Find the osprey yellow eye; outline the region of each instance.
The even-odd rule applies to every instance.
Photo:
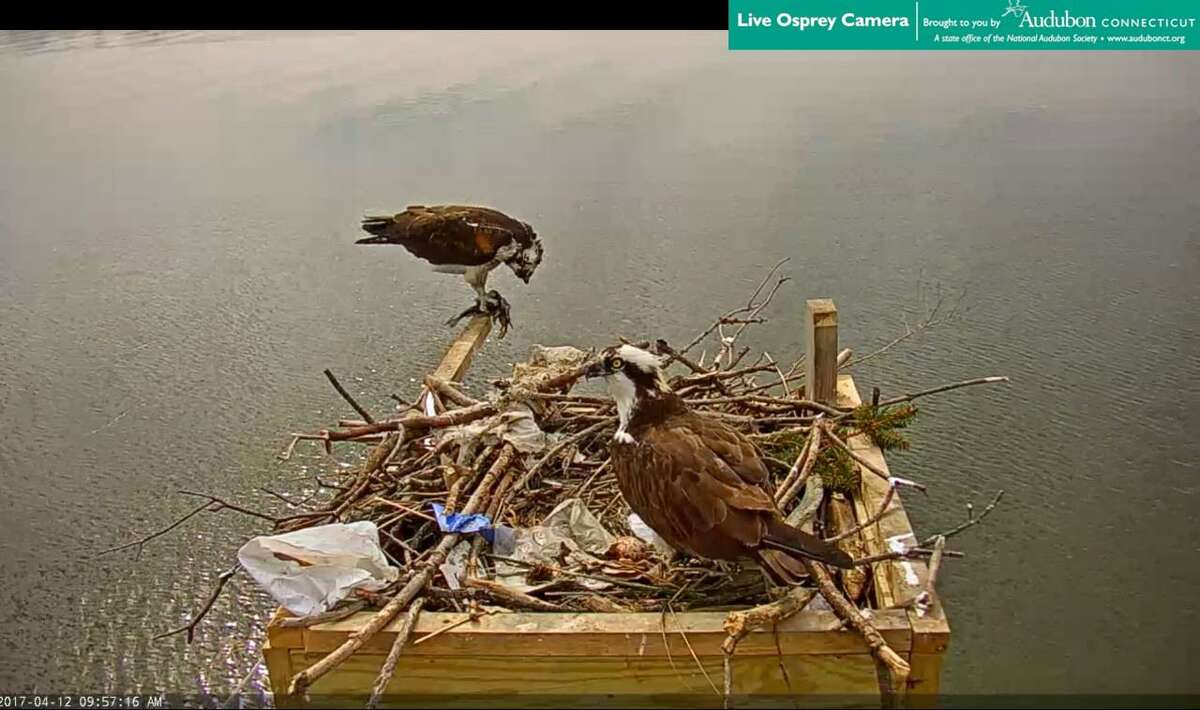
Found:
[[[615,357],[610,360],[609,365],[610,369],[615,370],[621,369],[623,366],[623,360],[619,357]]]

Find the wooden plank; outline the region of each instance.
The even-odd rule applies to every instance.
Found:
[[[940,675],[945,656],[940,653],[932,654],[914,653],[909,656],[910,674],[906,699],[906,707],[917,708],[929,708],[938,707],[938,697],[940,690]]]
[[[492,327],[490,317],[483,315],[473,317],[466,327],[457,335],[448,348],[441,361],[431,374],[432,377],[449,382],[461,382],[467,371],[475,353],[485,341]],[[422,386],[417,402],[420,409],[427,415],[437,414],[436,397],[426,386]]]
[[[492,324],[490,317],[483,315],[474,317],[452,342],[439,365],[432,374],[435,378],[452,382],[461,382],[470,366],[473,356],[486,340],[491,330]]]
[[[723,656],[720,646],[728,636],[723,627],[727,612],[687,612],[666,620],[665,637],[663,617],[657,613],[550,613],[522,612],[491,615],[451,629],[423,643],[405,648],[405,655],[465,656],[516,653],[523,656],[646,657],[689,655],[688,643],[699,656]],[[840,622],[830,611],[805,611],[778,625],[779,648],[786,654],[850,654],[868,651],[860,635],[840,628]],[[345,619],[304,629],[303,650],[310,652],[330,652],[371,617],[367,611]],[[889,644],[900,654],[907,653],[912,645],[911,625],[904,610],[888,610],[875,613],[874,622]],[[775,655],[779,652],[771,629],[760,629],[748,635],[738,646],[738,655]],[[446,612],[424,612],[412,634],[415,639],[461,621],[465,614]],[[387,654],[401,625],[399,619],[388,625],[358,652],[369,654]]]
[[[291,648],[273,646],[269,641],[263,648],[263,656],[267,668],[269,684],[273,693],[278,697],[287,694],[288,684],[293,674],[290,660]]]
[[[852,502],[840,493],[832,493],[828,499],[828,534],[837,535],[856,527],[858,522]],[[860,566],[847,570],[838,570],[837,573],[842,582],[842,586],[848,597],[857,605],[864,596],[867,574]],[[861,533],[855,533],[838,542],[838,547],[854,558],[866,556],[866,550]]]
[[[950,645],[950,628],[943,607],[935,593],[933,605],[923,614],[911,609],[908,612],[914,636],[912,649],[913,653],[944,654]]]
[[[691,706],[698,702],[719,706],[723,702],[690,655],[648,658],[580,657],[563,658],[549,657],[519,658],[514,654],[479,656],[402,656],[386,692],[395,701],[400,696],[423,696],[441,706],[442,702],[428,696],[474,696],[477,702],[485,695],[488,708],[500,705],[529,705],[532,696],[551,696],[560,701],[621,706],[621,698],[637,697],[636,706]],[[866,697],[877,696],[874,660],[867,654],[782,657],[791,688],[780,671],[781,657],[737,655],[732,662],[733,695],[815,695],[824,700],[834,696],[855,696],[860,707]],[[355,655],[309,688],[314,701],[345,702],[346,696],[363,695],[376,678],[384,656]],[[703,669],[717,688],[722,688],[722,658],[702,658]],[[291,665],[298,671],[318,661],[323,655],[292,650]]]
[[[833,404],[836,399],[838,343],[838,326],[837,309],[831,299],[809,299],[806,304],[806,328],[807,340],[806,363],[806,392],[808,397],[815,401],[827,404]]]
[[[911,670],[907,685],[908,689],[907,704],[913,708],[937,707],[942,665],[950,643],[950,629],[938,596],[934,594],[933,604],[922,614],[911,608],[908,612],[913,629],[913,648],[908,657]],[[925,581],[926,564],[920,566],[922,585]]]
[[[913,692],[919,694],[937,693],[942,658],[949,645],[950,627],[939,597],[935,592],[932,605],[922,615],[912,608],[907,611],[913,631],[913,645],[909,657],[913,669],[908,683]],[[876,600],[879,606],[887,607],[906,602],[924,590],[928,577],[928,565],[924,560],[884,561],[873,566],[876,582]],[[899,494],[893,496],[886,515],[876,523],[863,531],[869,555],[889,551],[888,539],[899,539],[910,543],[917,540]],[[856,513],[861,520],[875,514],[887,494],[888,483],[871,472],[863,470],[860,494],[856,503]],[[866,437],[853,437],[847,442],[852,449],[883,471],[889,472],[883,453]],[[857,406],[861,400],[853,379],[847,375],[839,378],[839,402],[845,406]]]
[[[267,629],[267,637],[270,644],[278,648],[303,648],[304,642],[304,628],[281,628],[275,623],[280,619],[293,617],[290,613],[281,607],[277,607],[268,622]]]
[[[872,566],[877,602],[880,608],[890,607],[920,591],[921,580],[917,567],[925,567],[925,562],[916,560],[879,562]],[[874,524],[864,529],[862,534],[869,554],[874,555],[890,552],[889,539],[898,539],[912,542],[914,534],[901,500],[901,495],[893,495],[888,508],[889,512]],[[859,495],[855,497],[856,515],[860,521],[868,519],[878,511],[888,492],[889,484],[877,475],[860,467],[861,476]],[[882,453],[866,436],[855,436],[846,441],[853,450],[886,474],[889,468]],[[838,377],[839,398],[838,404],[842,406],[859,406],[861,400],[853,379],[848,374]]]

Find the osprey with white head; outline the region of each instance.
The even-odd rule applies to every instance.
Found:
[[[619,486],[631,509],[672,547],[700,557],[725,560],[752,559],[778,584],[794,583],[806,574],[801,557],[845,568],[854,564],[845,551],[786,523],[771,494],[769,474],[752,441],[719,420],[694,412],[671,390],[663,374],[660,358],[628,344],[605,349],[585,373],[589,377],[603,377],[616,403],[620,422],[609,453]]]
[[[523,282],[528,283],[543,259],[544,249],[540,238],[529,224],[491,208],[465,205],[446,205],[432,206],[412,205],[397,215],[365,217],[361,228],[374,236],[358,239],[357,244],[382,244],[399,245],[415,256],[433,265],[435,271],[462,275],[476,294],[476,303],[446,323],[453,326],[462,318],[477,315],[488,315],[500,325],[500,337],[504,336],[511,322],[509,304],[497,291],[487,289],[488,274],[503,263]]]
[[[629,424],[639,403],[650,403],[661,401],[664,395],[672,393],[662,373],[662,362],[656,355],[627,344],[604,350],[598,362],[587,372],[590,377],[603,376],[617,405],[620,424],[614,438],[623,443],[635,443],[628,431]]]

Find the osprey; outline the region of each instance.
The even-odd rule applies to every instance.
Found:
[[[768,488],[768,472],[750,440],[720,421],[690,410],[665,382],[657,356],[627,344],[605,350],[585,374],[589,377],[604,377],[618,408],[619,424],[611,445],[611,459],[621,492],[633,510],[671,546],[699,557],[723,560],[753,559],[776,584],[794,583],[806,573],[800,558],[807,558],[845,568],[853,567],[853,561],[843,550],[786,523]]]
[[[527,283],[542,260],[543,250],[540,240],[530,225],[490,208],[458,205],[425,206],[414,205],[393,216],[368,216],[363,219],[362,228],[374,236],[357,240],[356,244],[392,244],[404,246],[411,254],[432,264],[436,272],[462,274],[477,295],[475,304],[447,322],[451,327],[467,315],[488,314],[501,326],[500,337],[504,336],[510,324],[508,303],[496,290],[486,290],[487,275],[499,265],[506,264],[518,278]]]

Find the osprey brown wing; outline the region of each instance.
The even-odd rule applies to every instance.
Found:
[[[742,461],[740,471],[729,465],[723,457],[707,445],[688,416],[684,421],[646,429],[640,433],[644,440],[629,448],[629,455],[613,457],[616,473],[623,492],[634,510],[672,546],[703,557],[732,560],[752,555],[766,531],[767,522],[775,509],[773,501],[763,488],[747,481],[743,474],[758,475],[754,467]]]
[[[619,484],[632,509],[672,546],[702,557],[730,560],[753,557],[771,569],[776,579],[793,580],[804,572],[799,564],[786,558],[797,555],[848,567],[853,561],[836,547],[785,523],[767,487],[768,472],[750,441],[718,420],[688,412],[670,417],[658,425],[635,429],[636,444],[625,444],[612,458]]]
[[[716,419],[697,414],[689,411],[683,418],[690,430],[696,433],[710,450],[724,462],[745,484],[753,486],[770,486],[769,473],[753,444],[737,431]]]
[[[412,206],[392,217],[368,217],[363,220],[362,228],[374,236],[358,240],[356,244],[394,244],[404,246],[410,253],[435,265],[479,266],[495,260],[499,250],[515,240],[525,243],[528,226],[500,212],[488,208],[454,205],[430,207]]]

